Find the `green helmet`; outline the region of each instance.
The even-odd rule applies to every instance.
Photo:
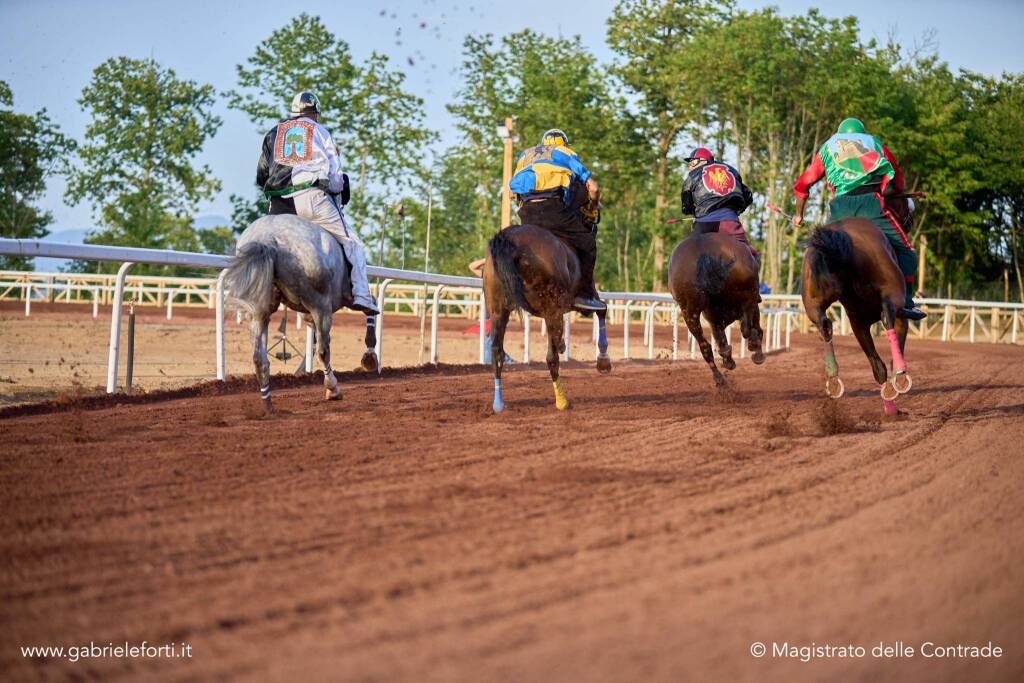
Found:
[[[859,119],[853,118],[845,118],[839,125],[837,132],[841,134],[866,134],[866,130],[864,124]]]

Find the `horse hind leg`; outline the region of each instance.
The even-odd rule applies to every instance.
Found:
[[[765,355],[763,351],[763,331],[760,325],[760,315],[759,308],[755,302],[749,305],[742,317],[740,322],[741,326],[741,333],[747,341],[747,345],[751,352],[751,361],[759,365],[765,362]]]
[[[365,351],[361,360],[361,366],[365,372],[379,371],[379,361],[376,352],[376,316],[368,315],[366,318],[366,329],[364,337]]]
[[[701,351],[702,356],[708,365],[712,373],[715,385],[720,387],[724,385],[725,381],[724,377],[715,364],[713,350],[711,345],[704,336],[700,321],[699,313],[692,315],[687,313],[684,319],[690,333],[696,341]]]
[[[832,340],[833,336],[832,322],[827,316],[827,308],[815,302],[807,309],[807,315],[817,325],[823,344],[825,369],[826,373],[826,393],[830,398],[839,399],[845,392],[845,386],[839,376],[839,370]],[[805,298],[805,307],[807,302]]]
[[[267,348],[268,332],[270,316],[266,312],[253,313],[250,322],[250,332],[253,349],[253,360],[255,373],[261,396],[263,409],[266,415],[272,414],[274,410],[270,395],[270,365]]]
[[[882,386],[882,397],[885,401],[888,393],[890,400],[894,400],[898,395],[909,392],[912,386],[912,381],[907,371],[908,367],[903,353],[906,337],[909,327],[905,320],[897,318],[897,313],[903,302],[897,296],[883,300],[882,313],[882,322],[885,327],[891,354],[893,375],[888,383],[891,387],[891,391],[887,391],[886,386]]]
[[[725,333],[725,325],[720,322],[712,323],[712,335],[718,347],[719,354],[722,359],[723,365],[727,370],[735,370],[736,364],[731,354],[731,346]]]
[[[569,406],[569,402],[560,383],[559,372],[559,354],[564,350],[563,329],[563,321],[561,316],[554,316],[546,319],[549,345],[546,360],[551,377],[555,396],[555,405],[558,410],[566,410]]]
[[[492,365],[494,374],[494,396],[492,406],[494,412],[501,412],[505,407],[502,392],[502,372],[506,355],[503,345],[510,313],[503,309],[497,315],[492,317],[491,348]]]
[[[606,329],[606,322],[607,310],[597,312],[597,316],[599,324],[598,349],[598,353],[596,366],[598,371],[603,374],[611,373],[612,367],[610,357],[607,352],[608,344]]]
[[[331,365],[330,342],[330,333],[332,325],[332,314],[323,310],[317,310],[312,314],[316,336],[317,348],[318,355],[323,366],[324,374],[325,400],[338,400],[342,398],[342,392]]]

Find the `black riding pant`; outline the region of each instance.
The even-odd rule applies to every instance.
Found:
[[[594,280],[594,271],[597,253],[596,238],[596,226],[585,225],[580,215],[580,203],[577,191],[572,200],[567,204],[558,196],[527,200],[519,207],[518,213],[522,224],[535,225],[549,230],[575,250],[581,266],[581,279],[579,295],[592,298],[598,298]]]

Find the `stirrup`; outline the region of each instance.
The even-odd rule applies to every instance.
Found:
[[[374,305],[365,305],[353,302],[353,304],[349,307],[353,310],[363,313],[368,316],[375,316],[380,315],[380,310]]]
[[[607,310],[607,305],[603,302],[599,300],[585,297],[577,297],[574,301],[574,308],[575,308],[587,311],[603,311]]]

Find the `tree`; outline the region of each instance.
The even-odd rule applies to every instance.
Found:
[[[95,69],[93,78],[83,91],[79,104],[93,116],[80,149],[81,165],[72,171],[66,196],[70,202],[91,201],[103,229],[89,235],[87,242],[161,248],[198,249],[203,236],[192,228],[191,219],[198,203],[219,191],[220,185],[206,166],[195,168],[193,160],[221,124],[221,119],[211,113],[216,97],[213,87],[177,78],[175,72],[152,61],[119,57],[108,60]]]
[[[615,73],[635,97],[638,110],[637,122],[653,145],[655,184],[653,239],[654,290],[660,291],[664,280],[667,230],[664,221],[673,164],[672,155],[682,134],[688,131],[695,132],[701,124],[704,107],[694,93],[697,83],[691,80],[685,66],[685,55],[694,36],[724,20],[733,10],[732,0],[620,0],[608,22],[608,43],[620,58],[615,67]]]
[[[74,141],[61,134],[58,127],[50,120],[45,108],[33,114],[18,114],[13,109],[13,96],[7,83],[0,80],[0,236],[11,238],[38,238],[48,234],[47,226],[52,222],[52,215],[32,205],[44,194],[47,178],[65,167],[68,155],[75,149]],[[27,269],[31,267],[31,259],[0,257],[0,269]]]

